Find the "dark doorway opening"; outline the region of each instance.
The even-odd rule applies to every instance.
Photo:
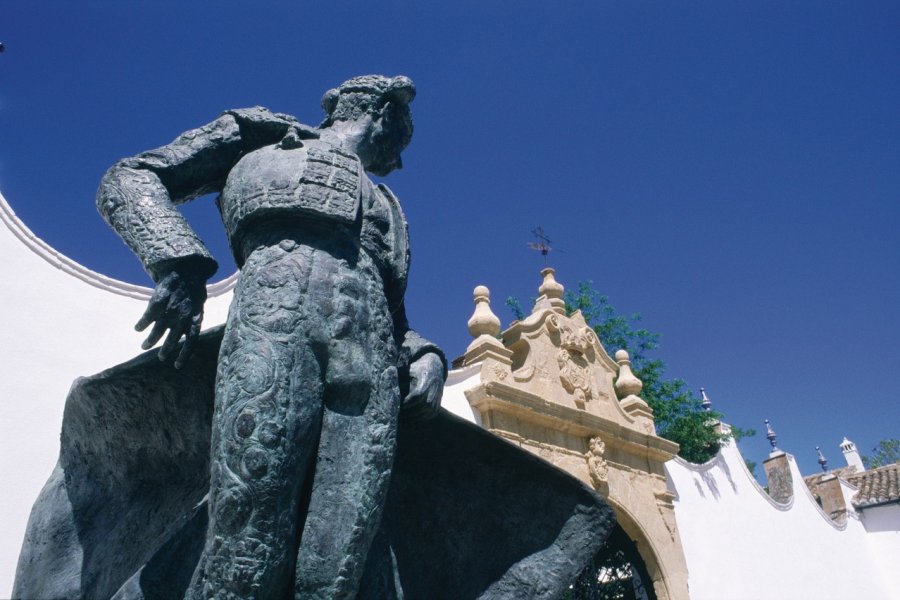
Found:
[[[635,544],[617,523],[604,545],[563,596],[563,600],[657,600],[650,576]]]

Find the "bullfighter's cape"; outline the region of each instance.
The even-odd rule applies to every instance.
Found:
[[[59,461],[33,508],[18,565],[14,598],[161,599],[181,598],[199,558],[206,535],[210,440],[216,362],[223,328],[204,332],[191,359],[180,371],[158,361],[154,350],[92,377],[76,380],[65,406]],[[397,577],[406,599],[557,598],[602,545],[615,522],[611,509],[598,495],[572,477],[490,433],[443,410],[432,421],[400,422],[397,454],[385,515]],[[378,597],[376,590],[363,590],[361,596]]]

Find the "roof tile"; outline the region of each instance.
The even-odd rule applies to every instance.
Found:
[[[888,465],[846,477],[847,481],[860,489],[853,499],[853,503],[858,509],[891,502],[900,502],[900,462]]]

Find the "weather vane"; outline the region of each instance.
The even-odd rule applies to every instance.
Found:
[[[547,258],[550,252],[553,248],[551,245],[551,240],[541,226],[538,226],[531,232],[537,241],[527,243],[528,247],[533,250],[539,251],[542,256],[543,256],[545,265],[547,264]]]

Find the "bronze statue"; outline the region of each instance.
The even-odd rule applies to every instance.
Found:
[[[424,413],[438,408],[446,370],[442,353],[408,328],[403,303],[409,252],[405,222],[398,201],[385,185],[374,185],[364,172],[386,175],[400,166],[400,154],[412,137],[412,122],[408,107],[416,92],[408,77],[364,76],[349,80],[323,97],[327,120],[316,130],[261,108],[226,112],[213,123],[182,135],[169,145],[119,162],[105,175],[96,198],[100,212],[138,255],[158,286],[137,328],[156,322],[143,348],[149,348],[170,330],[158,356],[168,360],[182,335],[186,338],[175,364],[184,363],[199,332],[206,279],[216,270],[215,262],[172,205],[212,191],[220,192],[219,205],[234,255],[241,270],[220,353],[213,424],[209,535],[202,560],[192,583],[190,597],[277,597],[294,588],[297,598],[338,598],[355,590],[380,519],[390,477],[401,398],[398,371],[409,375],[408,409]]]
[[[475,426],[438,410],[447,369],[442,351],[409,329],[403,304],[409,261],[407,226],[398,201],[386,186],[373,183],[365,172],[384,175],[397,168],[413,130],[408,106],[416,92],[408,77],[363,76],[352,79],[324,95],[325,121],[316,129],[262,108],[228,111],[208,125],[183,134],[170,144],[119,162],[105,174],[96,198],[99,211],[142,261],[157,286],[138,328],[152,327],[145,350],[167,335],[155,359],[146,354],[75,384],[67,400],[59,462],[32,511],[17,573],[14,597],[143,599],[194,598],[264,599],[297,598],[555,598],[563,591],[604,540],[614,520],[608,506],[574,479]],[[179,213],[175,205],[214,191],[240,274],[225,328],[200,333],[206,282],[218,266]]]

